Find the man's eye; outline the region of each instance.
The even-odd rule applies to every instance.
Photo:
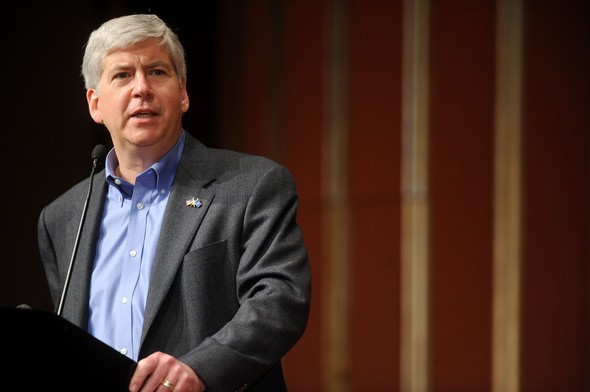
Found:
[[[122,72],[115,74],[114,78],[117,79],[122,79],[127,78],[131,75],[127,72]]]
[[[156,76],[161,76],[166,75],[166,72],[164,70],[158,69],[156,69],[152,71],[152,74]]]

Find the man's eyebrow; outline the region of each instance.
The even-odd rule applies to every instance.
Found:
[[[128,70],[134,68],[134,66],[129,64],[122,63],[120,64],[116,64],[107,70],[108,73],[123,71]],[[163,67],[169,69],[173,69],[173,66],[169,63],[165,61],[161,61],[159,60],[146,64],[146,68],[154,68]]]
[[[171,69],[173,68],[172,65],[168,62],[159,60],[147,64],[146,67],[147,68],[153,68],[162,67]]]
[[[128,70],[132,68],[133,67],[127,64],[116,64],[106,70],[109,73],[111,73]]]

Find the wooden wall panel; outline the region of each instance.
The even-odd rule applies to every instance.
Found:
[[[435,1],[431,5],[431,119],[430,160],[432,208],[431,212],[432,346],[432,391],[467,391],[488,389],[491,384],[491,310],[493,174],[493,154],[495,15],[494,1],[450,1]]]
[[[527,100],[525,115],[525,227],[524,250],[522,391],[590,390],[590,262],[590,105],[590,6],[586,1],[539,2],[528,2],[527,17],[525,93]]]
[[[294,172],[300,195],[300,221],[310,251],[314,290],[310,323],[302,340],[285,359],[286,376],[292,391],[400,391],[400,279],[400,191],[402,55],[402,2],[360,1],[226,2],[221,6],[220,83],[219,117],[221,145],[277,158]],[[545,1],[525,3],[525,65],[524,215],[521,383],[522,390],[581,390],[589,386],[590,274],[588,270],[590,227],[590,137],[587,104],[590,100],[588,6],[572,0],[561,3]],[[494,210],[494,147],[496,1],[439,0],[430,2],[430,160],[431,318],[429,343],[432,391],[490,390],[492,374],[492,323]],[[346,285],[334,281],[331,268],[338,264],[327,249],[338,234],[330,231],[329,210],[346,216],[345,238],[336,238],[346,249]],[[335,303],[332,294],[347,299],[342,308],[347,325],[335,326],[346,335],[332,341],[328,315]],[[338,184],[347,186],[340,200],[325,190],[344,167],[346,176]],[[334,121],[338,121],[340,146],[336,149],[330,143]],[[345,11],[336,18],[343,29],[335,39],[331,34],[336,10]],[[342,342],[342,357],[334,367],[332,348]],[[332,292],[334,282],[347,292]],[[329,166],[336,153],[340,166]],[[336,103],[338,118],[330,117]],[[343,49],[344,59],[333,53]]]
[[[399,290],[400,238],[400,197],[401,57],[401,41],[402,13],[401,2],[369,2],[357,0],[350,2],[349,37],[349,156],[351,270],[351,332],[351,372],[350,387],[352,391],[386,391],[399,384],[399,346],[400,294]]]
[[[217,34],[217,125],[219,130],[218,143],[220,147],[238,150],[279,160],[279,147],[274,143],[279,137],[275,122],[278,109],[275,99],[276,89],[282,89],[282,84],[277,79],[277,70],[282,71],[279,63],[282,59],[282,52],[275,50],[276,27],[273,23],[276,16],[271,2],[267,0],[254,0],[247,2],[223,2],[219,4],[219,18]]]
[[[322,326],[326,321],[325,313],[322,311],[320,299],[324,296],[325,291],[322,285],[325,270],[322,226],[321,221],[323,212],[322,187],[322,143],[324,123],[324,109],[325,87],[323,81],[324,32],[326,13],[324,3],[308,0],[295,2],[285,2],[283,17],[283,86],[280,128],[282,133],[281,160],[292,172],[296,180],[300,198],[300,206],[298,219],[303,231],[309,252],[312,271],[312,292],[313,297],[310,317],[307,330],[300,342],[296,346],[285,358],[285,372],[290,390],[294,392],[308,392],[321,391],[322,369],[320,348],[322,344]]]
[[[271,114],[269,110],[270,100],[272,59],[271,54],[271,16],[269,2],[265,0],[252,0],[243,5],[243,22],[241,35],[233,38],[242,40],[242,52],[240,76],[241,76],[240,84],[235,92],[239,93],[240,101],[239,112],[241,129],[231,134],[239,138],[239,148],[244,151],[260,155],[270,156],[272,152],[270,146]]]

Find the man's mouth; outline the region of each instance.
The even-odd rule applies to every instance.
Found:
[[[155,114],[150,112],[138,112],[133,115],[133,117],[140,118],[150,118],[155,116]]]

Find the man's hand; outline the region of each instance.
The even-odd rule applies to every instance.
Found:
[[[205,390],[205,385],[196,373],[188,366],[170,355],[161,352],[157,352],[137,362],[137,367],[130,382],[129,390],[132,392],[153,392],[155,391],[162,392],[201,392]]]

